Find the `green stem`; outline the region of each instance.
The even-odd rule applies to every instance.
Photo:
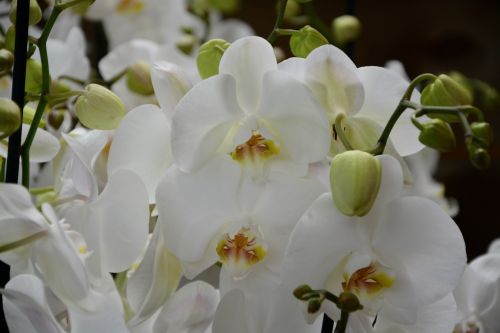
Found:
[[[67,80],[69,81],[83,86],[84,84],[85,86],[86,82],[82,80],[69,76],[65,75],[63,75],[59,77],[59,80]]]
[[[267,39],[270,44],[274,44],[276,40],[279,35],[277,31],[277,29],[279,29],[282,24],[288,0],[279,0],[278,7],[278,12],[275,24],[273,30]]]
[[[349,315],[349,313],[345,311],[342,311],[341,313],[341,317],[339,321],[337,321],[337,324],[335,328],[334,333],[345,333],[346,331]]]
[[[277,28],[279,29],[275,29],[276,33],[280,36],[290,36],[299,31],[297,30],[291,29],[287,29]]]
[[[4,158],[0,157],[0,183],[3,183],[5,180],[5,176],[6,160]]]
[[[0,253],[7,252],[5,251],[10,251],[21,246],[23,246],[33,242],[47,235],[47,231],[43,230],[27,237],[7,244],[1,245],[0,246]]]
[[[323,21],[318,15],[316,11],[312,2],[313,1],[308,1],[310,2],[302,3],[304,11],[309,18],[311,25],[315,28],[333,45],[334,41],[333,35],[330,29]]]
[[[405,99],[409,101],[411,100],[411,96],[413,92],[413,91],[417,86],[419,84],[424,81],[429,80],[435,80],[436,76],[433,74],[429,73],[425,73],[418,76],[412,81],[406,90],[402,100],[406,100]]]
[[[48,186],[50,187],[32,188],[29,190],[30,194],[35,195],[45,194],[45,193],[49,192],[54,191],[54,187]]]
[[[390,134],[396,123],[399,118],[407,108],[403,103],[403,101],[401,101],[396,109],[391,116],[382,133],[377,142],[377,146],[370,152],[375,155],[379,155],[383,154],[386,145]]]

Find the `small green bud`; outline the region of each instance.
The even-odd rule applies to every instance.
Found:
[[[149,96],[154,94],[154,90],[153,85],[151,79],[151,65],[144,61],[138,61],[138,62],[128,67],[126,75],[126,82],[127,86],[131,91],[140,95]]]
[[[328,44],[328,41],[320,32],[308,25],[307,25],[294,33],[293,33],[290,39],[290,48],[294,56],[305,58],[311,52],[318,47],[323,45]]]
[[[471,104],[472,100],[470,92],[459,83],[447,75],[441,74],[431,83],[426,86],[422,92],[420,101],[422,105],[437,106],[454,106],[467,105]],[[429,114],[429,118],[438,118],[448,122],[458,122],[461,120],[457,115]]]
[[[5,48],[11,52],[14,53],[15,45],[15,36],[16,32],[14,24],[7,29],[5,36]]]
[[[285,11],[284,15],[284,19],[287,20],[292,20],[300,14],[301,10],[301,8],[299,4],[296,0],[288,0]]]
[[[354,294],[350,292],[342,292],[339,296],[338,307],[343,311],[350,312],[348,313],[354,312],[363,308],[357,296]]]
[[[381,179],[381,165],[379,160],[371,154],[357,150],[352,150],[336,155],[332,162],[330,170],[330,180],[333,199],[337,208],[344,214],[348,216],[364,216],[369,212],[377,196],[379,190]]]
[[[85,0],[87,1],[82,1],[82,2],[76,5],[71,7],[71,10],[76,14],[81,15],[83,16],[91,5],[96,1],[94,0]]]
[[[42,67],[41,63],[33,59],[28,59],[26,65],[26,79],[25,88],[26,92],[34,94],[40,94],[42,90],[43,75],[42,74]]]
[[[456,146],[456,141],[455,136],[449,124],[440,119],[431,119],[429,122],[422,124],[423,128],[421,130],[419,137],[419,141],[423,144],[429,147],[433,148],[442,152],[446,152],[454,150]]]
[[[76,101],[75,106],[76,114],[82,124],[93,129],[110,130],[116,128],[123,117],[126,113],[126,107],[118,96],[108,89],[98,84],[90,84],[85,88],[85,92]]]
[[[219,72],[219,64],[222,57],[225,51],[230,45],[230,43],[222,39],[213,39],[204,43],[200,48],[198,52],[197,61],[197,65],[199,73],[202,79],[205,79],[218,74]]]
[[[308,300],[304,298],[304,296],[312,292],[312,290],[310,286],[308,285],[301,285],[294,290],[293,293],[296,298],[300,300]]]
[[[350,42],[355,41],[361,35],[362,27],[360,20],[356,17],[351,15],[342,15],[334,19],[331,24],[332,33],[334,38],[337,43],[343,45]]]
[[[64,109],[54,109],[49,113],[48,117],[48,121],[51,126],[55,129],[59,129],[63,122],[65,117],[65,112],[67,112],[68,111]]]
[[[309,300],[307,310],[309,314],[313,314],[319,311],[321,307],[322,301],[322,299],[318,298],[314,298]]]
[[[21,123],[21,112],[19,106],[13,101],[9,99],[5,98],[0,98],[0,138],[4,138],[10,135],[16,131],[20,127]]]
[[[487,169],[491,163],[491,159],[490,155],[487,150],[483,147],[482,143],[477,141],[474,137],[470,137],[466,139],[466,145],[469,155],[469,157],[473,166],[481,170]]]
[[[197,43],[197,37],[191,34],[184,34],[176,43],[177,48],[182,52],[187,55],[191,54],[194,48]]]
[[[42,17],[42,11],[36,0],[30,0],[29,7],[29,25],[35,25],[41,21]],[[16,24],[17,6],[17,0],[13,0],[11,4],[10,16],[10,20],[12,24]]]
[[[484,142],[486,146],[485,148],[490,145],[493,141],[493,132],[489,123],[485,122],[474,122],[470,124],[473,135],[478,138]]]
[[[14,62],[14,58],[13,53],[6,49],[0,49],[0,71],[3,71],[10,70]]]
[[[64,82],[60,80],[52,80],[51,83],[50,90],[50,94],[58,94],[65,93],[71,91],[71,89],[69,85]]]
[[[241,0],[210,0],[210,3],[212,7],[225,14],[230,14],[234,13],[240,9],[241,5]]]
[[[36,110],[28,105],[25,105],[23,109],[22,122],[23,123],[29,125],[32,123],[36,112]],[[45,127],[45,120],[42,118],[39,123],[38,127],[41,128]]]

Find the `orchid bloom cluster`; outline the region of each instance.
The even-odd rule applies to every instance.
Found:
[[[280,1],[277,25],[267,40],[256,36],[246,23],[221,17],[238,6],[239,1],[127,0],[57,0],[43,13],[35,0],[29,1],[30,34],[25,83],[24,110],[8,98],[16,80],[16,66],[12,73],[13,37],[18,33],[22,0],[6,5],[13,23],[1,21],[5,41],[1,50],[0,145],[0,260],[10,266],[10,281],[0,290],[5,317],[11,333],[111,333],[317,333],[322,332],[349,333],[494,333],[500,330],[497,317],[500,306],[500,244],[493,242],[488,253],[467,264],[464,238],[452,218],[458,211],[457,202],[444,196],[444,186],[432,178],[439,152],[455,149],[456,137],[449,123],[461,125],[471,161],[478,169],[488,167],[492,133],[480,110],[470,105],[471,95],[463,85],[446,75],[423,74],[410,82],[403,71],[380,67],[357,67],[339,46],[352,34],[353,17],[335,21],[333,33],[324,35],[308,25],[299,30],[281,29],[286,1]],[[78,24],[82,18],[103,22],[111,50],[98,64],[99,78],[94,75],[86,55],[86,41]],[[289,36],[293,56],[283,60],[272,44],[277,37]],[[9,179],[15,134],[20,131],[21,165]],[[36,24],[44,14],[48,21],[41,31]]]

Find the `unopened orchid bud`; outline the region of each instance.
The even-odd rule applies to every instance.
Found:
[[[83,125],[93,129],[110,130],[116,128],[126,112],[125,106],[119,97],[108,89],[98,84],[90,84],[85,88],[85,92],[78,98],[75,104],[76,115]]]
[[[309,285],[302,285],[294,289],[293,293],[296,298],[300,300],[307,300],[307,298],[305,298],[306,295],[311,293],[313,291]]]
[[[284,19],[287,20],[292,20],[297,16],[300,14],[301,8],[299,4],[296,0],[288,0],[284,14]]]
[[[483,141],[484,141],[485,145],[488,146],[493,142],[493,132],[489,123],[485,122],[474,122],[470,124],[473,135]]]
[[[294,56],[305,58],[311,52],[318,47],[323,45],[328,44],[328,41],[320,32],[308,25],[307,25],[299,30],[293,33],[290,39],[290,48]]]
[[[452,106],[469,105],[472,101],[471,93],[459,83],[447,75],[441,74],[431,83],[426,86],[422,92],[420,101],[422,105],[437,106]],[[460,121],[459,115],[429,114],[429,118],[438,118],[448,122],[456,122]]]
[[[4,42],[5,44],[5,48],[11,52],[14,52],[15,46],[15,36],[16,32],[14,24],[7,29],[7,30],[5,34],[5,38]]]
[[[149,96],[154,94],[154,90],[153,85],[151,79],[151,65],[144,61],[139,61],[134,64],[128,67],[126,74],[126,82],[127,86],[131,91],[140,95]]]
[[[14,62],[14,58],[13,53],[6,49],[0,49],[0,71],[6,71],[10,70]]]
[[[67,112],[67,110],[63,109],[54,109],[49,113],[48,118],[48,122],[50,126],[57,130],[58,129],[59,129],[63,122],[65,118],[65,112]]]
[[[33,121],[36,111],[36,110],[28,105],[25,105],[23,109],[22,119],[22,123],[29,125],[31,125]],[[42,118],[39,123],[38,127],[41,128],[45,127],[45,120]]]
[[[79,15],[84,15],[88,9],[96,0],[85,0],[80,3],[76,5],[71,7],[71,10],[75,13]]]
[[[422,128],[419,137],[419,141],[423,144],[431,148],[433,148],[442,152],[446,152],[454,150],[456,147],[456,141],[455,136],[449,124],[440,119],[431,119],[429,122],[422,124]]]
[[[473,166],[481,170],[487,169],[491,163],[491,159],[490,155],[487,150],[483,146],[483,145],[472,137],[466,138],[466,145],[469,155],[469,157]]]
[[[307,311],[309,314],[313,314],[319,311],[321,307],[322,303],[322,299],[318,298],[313,298],[308,301],[308,304]]]
[[[26,77],[25,88],[26,92],[33,94],[40,94],[42,90],[43,75],[42,74],[42,67],[41,63],[33,59],[28,59],[26,65]]]
[[[343,292],[339,295],[338,302],[338,306],[342,311],[349,312],[354,312],[359,310],[363,308],[357,296],[354,294],[350,292]]]
[[[21,112],[19,106],[13,101],[9,99],[5,98],[0,98],[0,138],[4,138],[8,136],[17,130],[21,124]]]
[[[381,165],[379,160],[371,154],[357,150],[352,150],[336,155],[332,162],[330,170],[330,180],[333,199],[337,209],[347,216],[364,216],[369,212],[377,196],[379,190],[381,179]]]
[[[184,34],[178,41],[177,39],[176,45],[179,50],[185,54],[190,55],[195,47],[197,43],[197,39],[195,35],[191,34]]]
[[[212,76],[219,74],[219,64],[222,57],[225,51],[230,45],[230,43],[222,39],[212,39],[203,44],[200,48],[198,53],[197,60],[197,65],[199,73],[202,79],[205,79]]]
[[[210,3],[212,7],[225,14],[231,14],[237,11],[238,11],[241,6],[241,0],[210,0]]]
[[[29,6],[29,25],[35,25],[41,21],[42,17],[42,11],[36,0],[28,0],[30,1]],[[17,6],[17,0],[13,0],[11,4],[10,16],[10,20],[12,24],[16,24]]]
[[[362,26],[360,21],[357,17],[350,15],[344,15],[337,17],[333,20],[331,25],[334,39],[337,43],[342,45],[357,40],[361,34]]]

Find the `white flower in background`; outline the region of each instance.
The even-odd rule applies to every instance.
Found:
[[[382,178],[377,198],[370,212],[365,217],[347,217],[338,211],[329,192],[317,199],[299,221],[290,238],[283,265],[283,279],[291,289],[303,284],[308,284],[314,289],[325,289],[337,295],[343,291],[350,291],[358,297],[364,309],[353,314],[349,321],[349,327],[373,321],[376,315],[378,320],[407,325],[415,324],[418,318],[418,311],[445,297],[458,283],[466,262],[465,246],[461,233],[453,221],[438,205],[427,199],[415,197],[400,197],[403,184],[401,167],[397,161],[388,155],[378,156],[382,167]],[[331,303],[323,303],[323,309],[334,319],[339,319],[339,310]]]
[[[115,77],[124,71],[130,66],[140,63],[150,67],[157,62],[169,62],[171,66],[189,87],[200,79],[197,70],[195,59],[183,53],[173,44],[160,45],[154,42],[142,39],[136,39],[120,45],[115,48],[99,62],[99,70],[105,80],[109,80]],[[152,94],[148,96],[138,94],[130,90],[125,76],[112,85],[112,89],[123,101],[128,109],[144,104],[156,104],[162,92],[156,91],[156,96]]]
[[[344,116],[342,123],[343,130],[354,148],[366,150],[373,149],[383,128],[398,105],[409,83],[398,75],[384,68],[372,66],[357,68],[347,55],[337,48],[331,45],[324,45],[311,52],[306,59],[298,58],[290,58],[280,63],[279,68],[290,73],[307,84],[326,112],[331,125],[335,123],[337,116]],[[416,152],[424,147],[418,140],[419,131],[410,121],[410,113],[403,113],[390,135],[391,143],[387,148],[393,151],[392,144],[399,155],[405,156]],[[338,137],[338,133],[332,132],[332,154],[345,151]],[[419,94],[415,91],[413,98],[419,98]]]
[[[437,182],[432,176],[436,171],[440,156],[439,152],[430,148],[424,148],[419,152],[405,157],[405,160],[411,172],[413,180],[411,185],[405,188],[405,194],[410,196],[412,195],[425,197],[434,201],[440,205],[452,218],[457,214],[459,209],[458,204],[454,198],[445,198],[445,188],[444,184]]]
[[[251,26],[243,21],[236,19],[222,19],[222,15],[216,11],[211,11],[209,14],[210,26],[209,33],[207,39],[208,40],[217,38],[232,42],[244,37],[255,35],[255,33]]]
[[[498,316],[500,312],[500,259],[499,240],[496,240],[490,247],[488,253],[482,255],[471,261],[467,267],[460,283],[454,292],[460,315],[459,322],[456,327],[454,333],[495,333],[500,331],[500,322]]]
[[[265,40],[259,37],[246,37],[235,42],[225,51],[219,66],[219,74],[203,81],[194,86],[178,104],[173,118],[172,135],[172,149],[177,166],[184,171],[193,171],[199,168],[212,157],[219,154],[229,155],[248,169],[254,179],[264,179],[270,167],[304,175],[310,163],[322,160],[328,151],[330,130],[324,113],[304,85],[287,73],[277,70],[277,65],[272,46]]]
[[[67,226],[63,225],[57,218],[51,207],[47,205],[43,206],[43,215],[35,208],[27,190],[20,185],[0,184],[0,225],[2,230],[0,243],[4,251],[12,251],[0,254],[1,260],[12,266],[12,275],[27,272],[36,272],[42,276],[44,280],[54,293],[69,306],[89,310],[93,310],[93,305],[89,299],[90,286],[88,277],[83,260],[80,255],[86,252],[85,242],[77,232],[65,230]]]

